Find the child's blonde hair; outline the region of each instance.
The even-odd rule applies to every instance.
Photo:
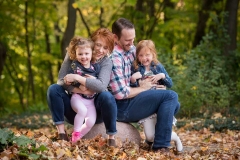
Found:
[[[138,59],[139,52],[144,48],[148,48],[152,54],[153,56],[153,62],[155,67],[158,63],[160,63],[157,58],[157,53],[154,42],[151,40],[143,40],[139,42],[136,47],[136,58],[133,63],[134,69],[138,69],[138,65],[142,64],[141,63]]]
[[[88,38],[84,38],[79,36],[75,36],[77,37],[72,38],[70,42],[68,47],[66,49],[68,53],[71,60],[75,60],[76,58],[76,50],[78,47],[83,48],[91,48],[93,51],[94,44],[92,40]],[[93,60],[93,57],[92,58]]]

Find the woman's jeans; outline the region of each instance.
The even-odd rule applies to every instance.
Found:
[[[171,137],[172,129],[173,116],[177,113],[180,107],[180,105],[178,101],[178,97],[177,93],[171,90],[149,90],[139,94],[133,98],[122,100],[116,100],[118,108],[117,119],[118,121],[127,122],[137,122],[142,119],[147,117],[155,113],[157,113],[157,122],[155,128],[155,136],[153,145],[153,149],[157,149],[162,147],[166,147],[170,146]]]
[[[47,100],[49,108],[51,112],[53,121],[55,125],[63,124],[65,120],[71,124],[75,123],[74,122],[74,119],[76,114],[71,107],[70,102],[70,100],[71,96],[65,92],[64,88],[61,86],[57,84],[53,84],[48,88],[47,95]],[[110,135],[112,135],[116,134],[117,130],[116,131],[116,126],[117,108],[115,100],[111,93],[106,91],[103,91],[96,96],[94,101],[97,112],[97,118],[96,123],[104,122],[106,129],[106,133]]]

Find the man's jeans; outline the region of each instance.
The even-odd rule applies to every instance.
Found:
[[[139,94],[133,98],[122,100],[116,100],[118,108],[117,119],[118,121],[127,122],[137,122],[142,119],[147,117],[155,113],[157,113],[157,122],[155,128],[155,136],[154,140],[153,149],[170,146],[170,144],[172,129],[173,116],[177,113],[180,107],[180,105],[178,101],[178,94],[171,90],[149,90]]]
[[[74,118],[76,114],[71,107],[70,102],[70,100],[71,96],[66,93],[62,86],[61,86],[57,84],[53,84],[48,88],[47,95],[47,100],[49,108],[51,112],[53,121],[55,125],[62,124],[63,124],[65,120],[71,124],[73,124],[74,120]],[[97,111],[97,115],[98,115],[96,123],[102,122],[102,119],[105,125],[107,134],[112,135],[116,134],[117,131],[116,128],[117,106],[114,98],[111,94],[110,92],[105,91],[98,94],[95,98],[95,106]]]

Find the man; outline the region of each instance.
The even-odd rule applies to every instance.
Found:
[[[172,129],[173,116],[177,113],[180,107],[178,100],[178,95],[174,91],[168,90],[148,90],[154,86],[149,79],[144,80],[139,82],[139,87],[130,88],[131,66],[135,58],[136,47],[133,44],[135,37],[135,29],[133,24],[128,20],[124,18],[120,18],[112,24],[112,31],[115,37],[115,46],[111,58],[113,65],[111,76],[110,84],[109,84],[111,91],[114,96],[116,100],[118,110],[117,119],[118,121],[127,122],[136,122],[151,115],[155,113],[157,114],[157,119],[154,142],[152,148],[153,151],[167,151],[170,144]]]

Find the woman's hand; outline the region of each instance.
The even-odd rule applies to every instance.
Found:
[[[84,91],[84,94],[88,95],[92,95],[96,93],[97,92],[94,92],[90,90],[89,91],[88,89]]]
[[[87,89],[84,85],[80,85],[79,88],[81,91],[86,91]]]
[[[85,78],[91,78],[95,79],[97,78],[93,76],[88,74],[85,74]]]
[[[67,74],[64,78],[64,83],[68,85],[69,85],[73,82],[77,80],[76,79],[77,77],[75,76],[79,76],[81,75],[73,74]]]
[[[92,95],[96,93],[90,90],[87,89],[89,88],[84,87],[86,86],[80,85],[79,88],[81,90],[82,94],[88,95]]]

